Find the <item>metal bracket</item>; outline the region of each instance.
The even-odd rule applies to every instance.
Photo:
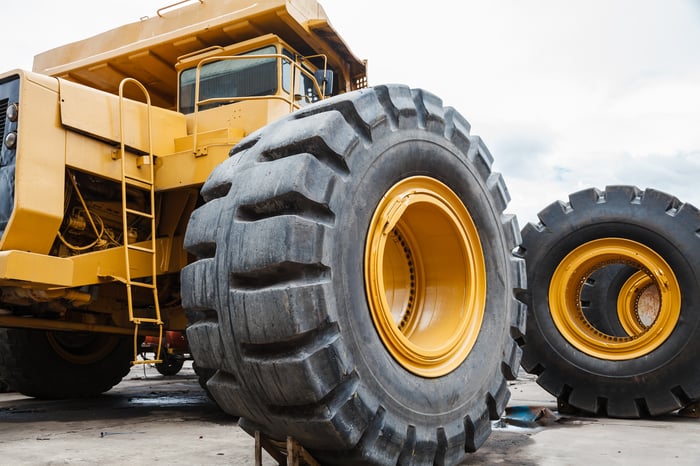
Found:
[[[313,466],[320,466],[320,463],[313,458],[306,449],[302,446],[292,437],[287,437],[287,442],[281,442],[272,440],[266,437],[261,432],[255,431],[255,466],[262,466],[262,452],[263,448],[280,466],[300,466],[304,465]]]

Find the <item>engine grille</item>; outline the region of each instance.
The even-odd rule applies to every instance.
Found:
[[[0,142],[4,141],[5,132],[5,128],[6,114],[8,106],[9,99],[8,98],[0,100]]]

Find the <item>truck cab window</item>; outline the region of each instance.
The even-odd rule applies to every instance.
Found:
[[[243,97],[273,95],[277,92],[278,83],[277,74],[277,60],[273,58],[254,57],[258,55],[271,55],[277,53],[275,46],[272,45],[240,55],[240,57],[251,56],[251,58],[242,58],[222,60],[204,64],[200,70],[199,101],[214,98]],[[183,113],[194,113],[194,100],[196,73],[197,68],[193,67],[182,71],[180,75],[180,98],[179,111]],[[200,110],[217,106],[223,104],[213,103],[209,105],[200,106]]]
[[[289,57],[289,60],[285,59],[282,60],[282,86],[284,91],[293,95],[297,104],[302,106],[317,101],[318,97],[314,92],[314,81],[309,75],[302,73],[299,67],[292,67],[291,63],[294,61],[294,54],[284,48],[283,55]],[[303,64],[301,65],[311,76],[313,71]],[[292,77],[294,81],[292,85]]]

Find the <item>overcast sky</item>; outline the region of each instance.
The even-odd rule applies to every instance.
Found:
[[[495,157],[495,169],[503,174],[513,199],[508,209],[519,216],[520,225],[536,220],[536,212],[556,199],[566,199],[568,193],[593,186],[601,188],[609,184],[630,184],[661,189],[700,207],[700,0],[459,0],[393,0],[320,0],[332,22],[358,56],[369,60],[369,84],[402,83],[432,91],[458,110],[471,122],[473,134],[481,135]],[[150,0],[51,1],[45,0],[24,0],[3,5],[5,47],[0,62],[4,69],[31,68],[33,54],[153,14],[168,1]]]

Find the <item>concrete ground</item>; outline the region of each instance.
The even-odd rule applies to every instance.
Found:
[[[124,381],[102,397],[86,401],[44,401],[31,399],[12,393],[0,394],[0,464],[17,465],[125,465],[217,465],[221,464],[254,465],[254,440],[237,427],[236,423],[218,410],[200,389],[190,365],[186,365],[176,377],[162,377],[151,367],[135,367]],[[515,426],[510,422],[495,422],[493,433],[485,445],[463,464],[556,465],[645,465],[700,465],[700,444],[693,441],[700,437],[700,420],[670,415],[654,420],[619,420],[565,416],[550,425],[527,428]],[[512,397],[510,407],[527,406],[537,410],[546,408],[556,413],[556,401],[538,387],[530,376],[524,376],[511,385]],[[274,460],[264,455],[264,465],[274,465]]]

